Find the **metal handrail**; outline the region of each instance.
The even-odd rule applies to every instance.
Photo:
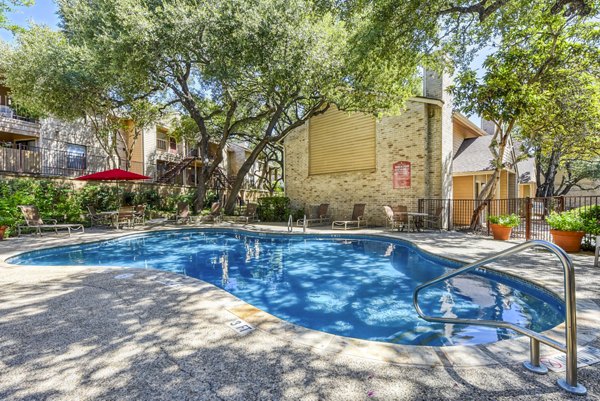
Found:
[[[577,342],[575,280],[575,273],[572,260],[563,249],[549,242],[540,240],[533,240],[515,246],[475,262],[449,272],[416,287],[413,294],[413,305],[419,316],[426,321],[444,323],[476,325],[511,329],[530,338],[530,361],[523,364],[528,370],[541,374],[547,373],[547,367],[540,365],[539,350],[540,342],[545,344],[566,354],[566,380],[559,379],[558,384],[562,389],[575,394],[586,394],[586,388],[582,385],[577,383]],[[506,257],[516,254],[533,247],[543,247],[556,255],[563,266],[565,303],[566,345],[558,342],[532,330],[518,326],[509,322],[486,320],[453,318],[429,316],[424,313],[418,304],[418,294],[424,289],[433,285]]]
[[[287,230],[288,232],[292,232],[293,228],[293,216],[290,214],[289,216]]]

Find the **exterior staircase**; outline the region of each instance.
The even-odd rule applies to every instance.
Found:
[[[157,178],[156,182],[161,183],[168,183],[188,167],[193,161],[197,159],[197,152],[194,150],[185,157],[180,161],[176,163],[168,170],[161,176]]]

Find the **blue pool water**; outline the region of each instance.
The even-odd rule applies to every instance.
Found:
[[[487,343],[514,337],[515,333],[508,330],[483,327],[429,323],[418,318],[412,304],[412,292],[417,285],[432,279],[457,266],[455,262],[431,256],[404,242],[363,236],[292,236],[243,232],[231,230],[185,230],[151,233],[84,245],[69,246],[25,253],[8,260],[12,264],[49,265],[120,266],[158,269],[182,274],[204,280],[224,289],[245,301],[278,317],[302,326],[335,334],[364,339],[403,344],[444,346]],[[564,315],[561,301],[535,286],[484,270],[459,276],[423,292],[419,300],[425,313],[454,317],[506,320],[541,332],[561,323]]]

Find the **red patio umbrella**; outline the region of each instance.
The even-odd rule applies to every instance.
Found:
[[[124,181],[143,180],[150,179],[151,177],[127,171],[120,169],[112,169],[110,170],[102,171],[100,172],[86,175],[75,178],[75,180],[94,181]]]
[[[75,180],[92,181],[113,181],[117,182],[117,194],[119,191],[118,181],[128,181],[143,180],[150,179],[151,177],[123,170],[117,168],[86,175],[75,178]]]

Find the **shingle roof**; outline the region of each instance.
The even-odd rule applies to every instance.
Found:
[[[482,137],[465,139],[456,153],[453,162],[453,172],[458,173],[493,170],[493,164],[492,166],[493,156],[489,149],[490,144],[493,137],[490,134]]]
[[[535,165],[534,158],[531,157],[520,161],[517,164],[517,169],[519,173],[519,183],[525,184],[528,183],[536,183],[535,169]]]

